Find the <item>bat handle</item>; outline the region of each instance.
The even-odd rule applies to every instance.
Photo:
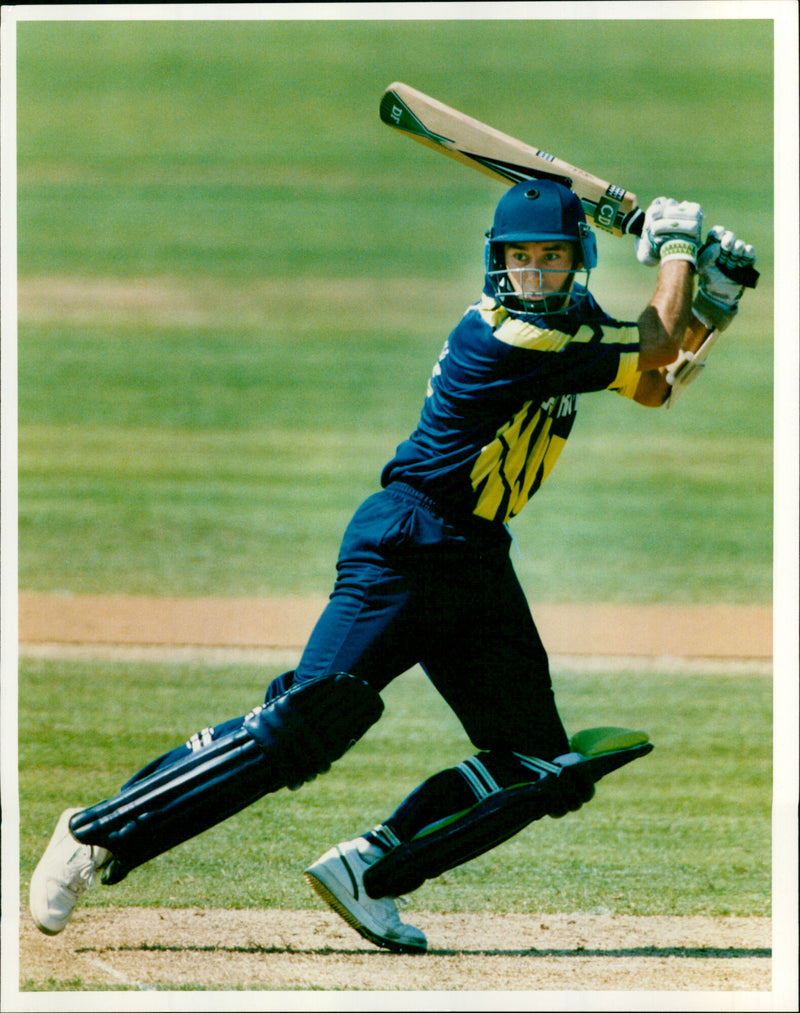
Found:
[[[637,206],[627,213],[623,219],[621,225],[622,232],[641,237],[645,215],[641,208]]]
[[[755,288],[760,274],[752,265],[742,268],[729,268],[719,265],[721,271],[732,280],[748,288]],[[622,232],[633,235],[641,236],[644,222],[644,212],[637,206],[625,216],[621,224]]]

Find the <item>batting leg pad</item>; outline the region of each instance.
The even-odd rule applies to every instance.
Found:
[[[118,883],[132,869],[221,822],[266,795],[285,787],[295,787],[329,769],[379,718],[384,706],[378,693],[365,682],[341,672],[294,685],[280,695],[246,715],[239,724],[179,760],[125,786],[118,795],[73,816],[69,828],[80,842],[105,847],[114,856],[103,877],[103,883]]]
[[[409,841],[398,843],[364,873],[364,888],[374,898],[401,896],[419,888],[423,883],[504,843],[531,823],[546,816],[559,818],[577,809],[594,796],[594,783],[615,769],[651,751],[653,747],[645,734],[618,728],[596,728],[580,733],[571,740],[572,752],[552,763],[519,756],[522,766],[541,770],[540,779],[496,789],[470,808],[425,827]]]
[[[364,874],[364,887],[369,896],[374,898],[402,896],[420,887],[425,880],[433,878],[494,848],[512,837],[532,822],[549,815],[557,818],[577,809],[594,795],[593,783],[577,764],[557,772],[546,773],[538,780],[498,790],[467,810],[423,829],[410,841],[399,844],[372,865]]]

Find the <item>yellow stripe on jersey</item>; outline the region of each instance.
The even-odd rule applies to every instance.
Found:
[[[481,316],[494,330],[494,336],[499,340],[514,347],[544,352],[559,352],[571,342],[589,343],[595,336],[593,329],[583,325],[574,336],[557,330],[540,328],[511,316],[490,297],[484,294],[478,308]],[[622,351],[620,355],[620,362],[617,374],[608,387],[623,396],[633,398],[640,376],[637,368],[639,351]],[[622,327],[604,332],[600,343],[634,346],[638,347],[639,335],[636,327]]]
[[[497,339],[515,347],[546,352],[558,352],[571,342],[582,343],[589,343],[595,336],[593,330],[586,326],[581,326],[574,336],[555,329],[544,329],[515,318],[509,318],[496,329],[494,333]]]
[[[483,293],[477,307],[479,314],[484,321],[494,330],[509,316],[508,311],[497,303],[493,298]]]
[[[625,352],[620,355],[620,363],[616,379],[608,386],[620,395],[632,399],[637,389],[641,373],[638,369],[638,352]]]
[[[547,476],[555,463],[566,441],[563,437],[550,433],[554,419],[551,413],[562,401],[558,398],[534,410],[529,400],[514,417],[498,431],[495,441],[483,447],[470,474],[473,489],[479,494],[473,513],[486,519],[506,521],[520,511]]]

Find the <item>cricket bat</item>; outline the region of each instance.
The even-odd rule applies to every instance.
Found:
[[[572,189],[582,202],[587,219],[596,226],[617,236],[641,234],[644,221],[644,213],[634,192],[602,179],[555,156],[525,143],[464,114],[401,82],[394,82],[385,90],[380,103],[380,117],[383,122],[419,142],[507,185],[534,178],[554,180]],[[755,287],[759,274],[753,267],[725,271],[732,279],[747,287]]]

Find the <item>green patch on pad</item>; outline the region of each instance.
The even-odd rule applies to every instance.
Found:
[[[606,726],[587,729],[577,733],[570,738],[570,749],[587,757],[592,757],[644,745],[649,742],[649,737],[646,733],[620,727]]]

